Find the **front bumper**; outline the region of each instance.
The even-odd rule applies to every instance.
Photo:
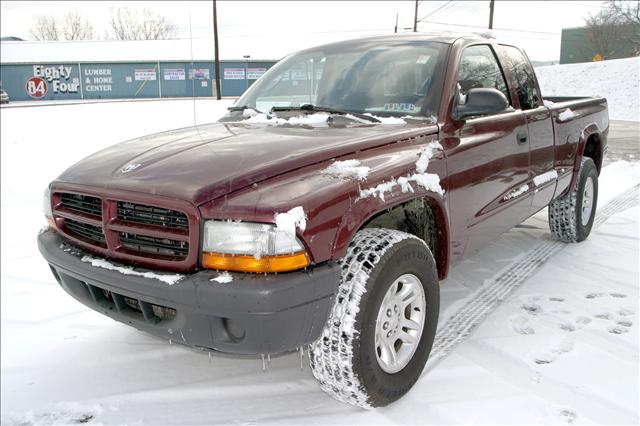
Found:
[[[275,275],[264,275],[232,273],[233,282],[225,284],[209,281],[218,276],[218,272],[206,270],[194,273],[171,285],[154,278],[147,278],[93,266],[81,260],[86,253],[68,244],[56,232],[46,231],[38,235],[38,246],[60,285],[72,296],[87,306],[112,318],[163,338],[195,347],[229,353],[244,354],[263,354],[284,352],[312,342],[318,338],[328,317],[339,282],[340,268],[336,263],[328,263],[305,270]]]

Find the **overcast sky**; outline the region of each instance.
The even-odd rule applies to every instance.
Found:
[[[279,58],[293,51],[328,42],[376,34],[392,33],[397,13],[399,32],[413,26],[414,1],[257,1],[218,1],[218,17],[221,54],[227,58],[247,54],[254,58]],[[7,1],[2,0],[0,35],[31,39],[29,32],[34,16],[38,14],[61,16],[67,11],[76,10],[87,17],[94,27],[97,36],[104,39],[111,8],[121,6],[152,9],[170,18],[179,28],[178,38],[212,39],[212,1],[174,2],[93,2],[56,1],[44,2]],[[524,47],[532,60],[555,60],[559,58],[561,29],[583,25],[585,17],[600,10],[603,2],[583,0],[579,1],[496,1],[494,20],[495,33],[500,39]],[[465,31],[481,31],[488,26],[489,12],[489,1],[425,1],[420,1],[418,16],[423,19],[418,26],[419,31],[438,30]]]

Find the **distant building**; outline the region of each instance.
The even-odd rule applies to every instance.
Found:
[[[579,63],[613,59],[618,59],[636,56],[640,56],[640,45],[632,42],[620,39],[615,41],[615,52],[610,54],[598,51],[592,44],[590,30],[588,27],[575,27],[562,29],[560,64]],[[640,26],[625,25],[623,26],[618,26],[618,29],[640,32]]]
[[[18,37],[12,36],[6,36],[4,37],[0,37],[0,41],[24,41],[24,40]]]
[[[0,84],[13,100],[131,99],[136,98],[215,97],[215,69],[213,59],[214,48],[212,40],[197,39],[192,42],[187,40],[111,41],[2,41],[0,48]],[[223,52],[220,66],[221,96],[238,97],[275,63],[275,59],[254,59],[232,52],[233,56]]]

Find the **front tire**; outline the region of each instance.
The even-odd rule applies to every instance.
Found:
[[[591,158],[583,157],[574,189],[553,201],[549,206],[548,212],[551,234],[556,239],[568,243],[579,242],[584,240],[589,236],[594,222],[597,203],[598,189],[598,175],[596,166]]]
[[[342,276],[334,306],[320,338],[311,345],[310,356],[311,369],[323,390],[338,400],[364,408],[385,406],[401,397],[410,390],[420,376],[430,353],[435,334],[439,311],[439,285],[434,258],[424,241],[410,234],[386,229],[364,229],[356,234],[341,262]]]

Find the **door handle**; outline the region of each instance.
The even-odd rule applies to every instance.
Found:
[[[523,144],[527,142],[527,137],[529,136],[525,133],[518,133],[517,136],[517,140],[518,144]]]

